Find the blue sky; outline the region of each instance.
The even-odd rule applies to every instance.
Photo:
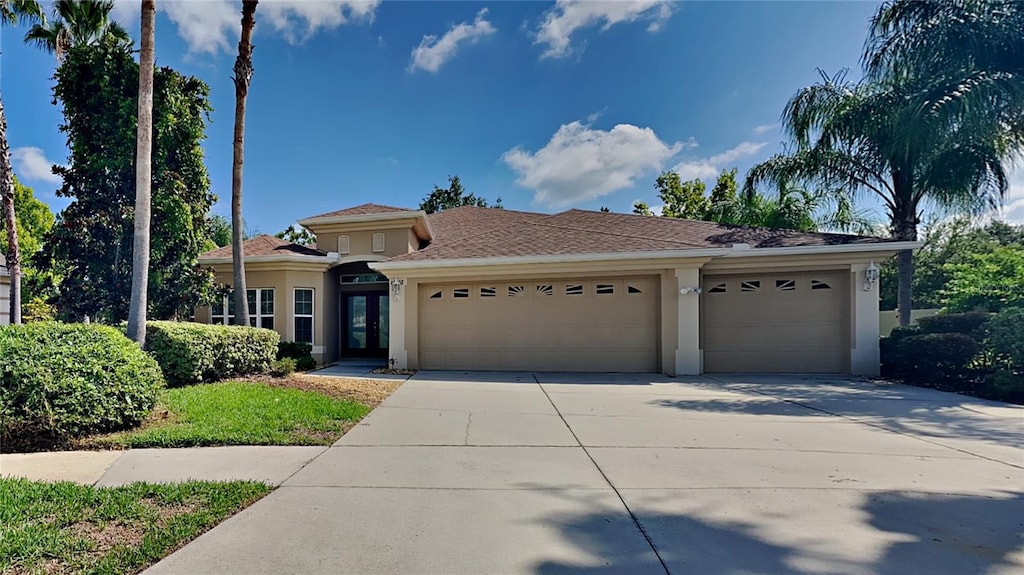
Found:
[[[787,99],[799,88],[818,80],[816,69],[858,71],[858,58],[874,2],[576,2],[384,2],[345,0],[263,0],[257,11],[255,67],[247,118],[244,210],[250,227],[272,234],[303,217],[367,202],[415,207],[434,184],[445,185],[448,174],[459,174],[467,190],[490,199],[501,197],[507,208],[552,212],[572,207],[629,211],[635,199],[656,203],[652,183],[661,169],[675,169],[685,178],[712,178],[719,169],[738,167],[742,175],[749,166],[781,149],[778,117]],[[213,211],[228,214],[234,96],[230,76],[238,34],[240,2],[236,0],[161,0],[157,23],[157,62],[208,82],[214,109],[204,146],[215,193],[222,199]],[[54,58],[22,43],[23,28],[3,30],[2,86],[16,173],[56,210],[67,203],[52,193],[60,185],[47,166],[67,160],[59,108],[50,103]],[[1024,222],[1024,177],[1018,171],[1007,217]],[[138,1],[119,2],[114,16],[137,36]]]

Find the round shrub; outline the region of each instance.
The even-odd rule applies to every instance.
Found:
[[[988,334],[987,343],[990,349],[999,357],[1005,359],[1011,370],[1024,372],[1024,309],[1018,308],[1008,308],[994,315],[987,325]]]
[[[216,381],[234,377],[268,373],[277,354],[279,335],[271,330],[251,327],[202,324],[189,322],[152,321],[147,323],[147,336],[146,351],[156,359],[169,385],[173,386]]]
[[[293,374],[296,370],[296,360],[292,358],[280,358],[282,359],[275,360],[271,369],[271,375],[275,377],[284,377]]]
[[[58,444],[72,438],[92,433],[121,430],[140,424],[155,404],[158,390],[164,383],[160,369],[154,360],[115,328],[98,325],[38,322],[22,325],[0,327],[0,438],[6,451],[36,445]]]

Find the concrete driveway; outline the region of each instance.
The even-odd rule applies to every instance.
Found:
[[[659,376],[469,373],[427,372],[416,375],[350,433],[283,483],[281,488],[150,569],[152,573],[528,573],[549,574],[674,573],[724,574],[755,573],[1024,573],[1024,408],[921,389],[841,379],[793,376],[692,378],[684,381]]]

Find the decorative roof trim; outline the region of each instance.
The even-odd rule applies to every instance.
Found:
[[[298,221],[297,223],[303,226],[349,223],[353,223],[416,218],[426,221],[426,212],[421,210],[411,210],[399,212],[387,212],[371,214],[365,214],[334,216],[323,216],[306,218]]]
[[[426,260],[389,261],[370,263],[369,267],[378,271],[456,267],[478,267],[494,265],[532,264],[635,260],[643,260],[710,257],[748,257],[790,255],[847,254],[869,252],[889,252],[920,248],[924,242],[912,242],[884,242],[857,244],[802,246],[775,248],[751,248],[745,244],[738,244],[731,247],[672,250],[654,250],[635,252],[537,255],[531,256],[507,256],[476,258],[463,258]]]

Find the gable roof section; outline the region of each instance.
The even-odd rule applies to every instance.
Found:
[[[345,209],[329,212],[306,218],[308,220],[323,218],[366,215],[390,213],[403,212],[415,212],[416,210],[376,204],[372,203],[367,203],[361,205]]]
[[[474,236],[497,229],[540,220],[550,217],[550,215],[530,212],[472,206],[463,206],[427,215],[427,219],[433,232],[434,242],[446,243]]]
[[[736,244],[747,244],[754,248],[775,248],[886,243],[890,240],[861,236],[736,227],[709,222],[579,210],[575,209],[552,215],[515,212],[505,215],[481,213],[503,211],[484,208],[459,208],[431,216],[439,229],[437,240],[425,249],[393,258],[393,262],[513,257],[548,256],[578,254],[624,253],[728,248]]]
[[[273,256],[277,255],[286,256],[327,256],[326,252],[313,248],[296,244],[268,235],[260,235],[243,242],[243,252],[246,258],[257,256]],[[210,251],[200,255],[199,260],[232,258],[233,253],[232,246],[228,245]]]

